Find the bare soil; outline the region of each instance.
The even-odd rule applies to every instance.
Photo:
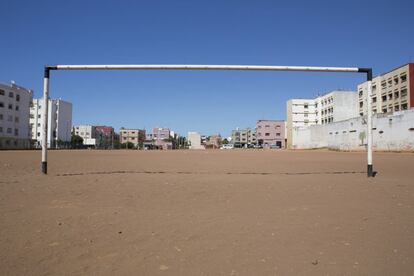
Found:
[[[366,159],[364,153],[317,151],[301,151],[218,150],[206,151],[49,151],[49,175],[40,174],[40,151],[0,151],[0,265],[1,275],[281,275],[414,275],[414,153],[374,153],[374,168],[379,174],[374,178],[366,178]]]

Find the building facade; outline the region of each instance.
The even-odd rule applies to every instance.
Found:
[[[394,112],[404,111],[414,107],[414,63],[408,63],[372,79],[372,94],[370,95],[372,102],[372,110],[373,114],[380,113],[392,114]],[[367,97],[366,93],[367,89],[367,82],[358,85],[358,92],[359,100],[358,105],[359,111],[359,115],[363,116],[367,114],[367,105],[366,101]]]
[[[359,116],[358,115],[358,95],[353,91],[342,91],[336,90],[317,97],[314,99],[292,99],[287,102],[287,122],[286,127],[287,133],[287,147],[291,148],[294,143],[292,132],[295,128],[300,128],[318,124],[322,125],[345,120]]]
[[[205,149],[205,148],[201,143],[201,136],[199,133],[195,132],[188,132],[188,136],[187,140],[189,145],[189,149]]]
[[[235,130],[232,130],[231,141],[234,145],[235,147],[239,147],[244,148],[242,147],[247,147],[250,145],[256,145],[257,141],[256,136],[256,130],[254,129],[249,128],[243,129],[236,128]]]
[[[74,134],[79,136],[82,137],[83,141],[83,145],[87,147],[91,147],[96,148],[100,143],[100,138],[97,134],[96,130],[96,126],[88,125],[77,125],[79,126],[74,126],[73,130]]]
[[[10,84],[4,84],[0,83],[0,149],[24,149],[30,147],[31,133],[29,122],[30,106],[33,97],[33,93],[31,90],[18,86],[13,82]]]
[[[48,148],[55,148],[70,143],[71,139],[72,123],[72,104],[68,102],[59,99],[55,100],[50,99],[48,102],[48,123],[47,142]],[[35,147],[41,147],[43,138],[43,99],[33,99],[30,109],[30,123],[32,139]]]
[[[205,147],[211,149],[216,149],[220,148],[221,144],[221,136],[219,134],[215,134],[215,135],[208,136],[205,143]]]
[[[143,144],[146,138],[146,134],[145,130],[139,129],[129,129],[121,128],[120,133],[120,140],[121,144],[123,144],[129,142],[133,143],[135,148],[136,147],[140,147],[139,148],[143,147]]]
[[[286,145],[285,140],[285,121],[281,120],[258,120],[256,125],[257,135],[257,144],[262,146],[265,148],[285,148]]]

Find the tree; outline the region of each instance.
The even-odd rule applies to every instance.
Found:
[[[122,149],[134,149],[136,148],[134,144],[131,142],[125,142],[127,143],[122,143],[121,146]]]
[[[224,145],[229,143],[230,142],[226,139],[228,138],[224,138],[221,142],[221,144],[223,144]]]
[[[72,148],[81,148],[83,145],[83,138],[81,136],[72,134],[71,140],[71,144]]]

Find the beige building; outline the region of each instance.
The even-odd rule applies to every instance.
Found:
[[[408,63],[372,79],[372,93],[370,96],[372,100],[372,113],[384,113],[391,114],[400,111],[409,109],[414,107],[414,63]],[[358,92],[359,100],[358,105],[360,116],[366,115],[367,110],[366,99],[367,82],[358,85]]]
[[[29,110],[33,95],[31,90],[21,87],[12,82],[11,84],[4,84],[0,83],[0,149],[21,149],[30,148],[31,132],[29,121]]]
[[[144,142],[146,137],[145,130],[137,129],[126,129],[122,128],[120,131],[120,140],[121,144],[125,143],[130,142],[134,144],[134,147],[140,147],[142,146]]]

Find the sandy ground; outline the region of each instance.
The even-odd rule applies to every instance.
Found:
[[[374,167],[379,173],[373,180],[366,177],[365,154],[322,151],[216,151],[50,151],[49,156],[49,176],[40,175],[40,152],[0,151],[0,266],[2,275],[285,275],[414,275],[414,153],[374,153]]]

